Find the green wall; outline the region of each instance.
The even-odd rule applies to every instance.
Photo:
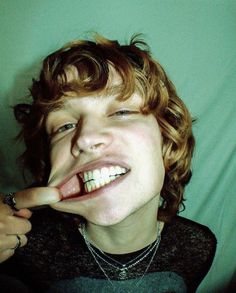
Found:
[[[216,257],[211,270],[197,292],[223,292],[233,279],[235,268],[235,258],[236,236],[235,228],[236,206],[235,154],[236,138],[235,98],[236,82],[236,1],[229,0],[107,0],[3,0],[0,3],[0,142],[0,188],[4,191],[17,190],[24,187],[21,172],[14,161],[24,147],[20,144],[16,144],[13,139],[19,129],[14,120],[10,106],[17,102],[19,98],[27,94],[27,87],[30,83],[32,76],[36,76],[42,57],[70,40],[87,36],[90,31],[97,31],[107,37],[123,41],[128,40],[133,33],[142,32],[146,40],[151,46],[153,53],[164,67],[175,84],[180,95],[198,121],[194,127],[197,143],[193,164],[193,178],[186,191],[186,208],[183,215],[209,226],[215,233],[218,239],[218,248]]]

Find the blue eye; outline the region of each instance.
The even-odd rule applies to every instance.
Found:
[[[58,128],[57,132],[60,133],[64,132],[71,129],[75,128],[77,124],[75,123],[68,123]]]
[[[134,111],[126,110],[120,110],[116,112],[112,115],[117,116],[123,116],[135,113]]]

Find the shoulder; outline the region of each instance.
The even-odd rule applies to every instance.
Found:
[[[186,236],[188,236],[192,238],[196,238],[194,237],[199,236],[205,237],[210,240],[214,242],[216,242],[216,238],[213,232],[206,226],[189,219],[179,216],[175,216],[170,223],[167,224],[168,228],[168,230],[173,230],[177,233],[183,233],[183,232],[187,233]]]
[[[199,223],[190,219],[180,216],[175,216],[172,221],[171,223],[174,225],[176,224],[177,225],[188,228],[200,231],[209,231],[213,234],[210,229],[206,226]]]
[[[207,273],[211,266],[215,254],[217,241],[213,232],[207,227],[191,220],[179,216],[175,216],[170,223],[166,223],[162,232],[162,244],[165,257],[171,264],[171,268],[180,275],[183,276],[191,292],[195,290]]]
[[[210,265],[213,259],[215,254],[217,241],[215,236],[213,232],[206,226],[186,218],[178,216],[175,216],[170,223],[166,223],[163,230],[162,237],[167,246],[175,246],[179,253],[192,260],[196,259],[199,265],[205,263]]]
[[[185,247],[186,251],[190,250],[197,253],[201,252],[202,257],[209,255],[214,255],[215,253],[217,241],[215,236],[213,232],[206,226],[186,218],[177,216],[172,219],[172,221],[166,224],[166,228],[163,232],[169,237],[174,238],[179,242],[180,241],[181,247]]]

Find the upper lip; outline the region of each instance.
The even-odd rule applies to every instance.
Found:
[[[79,174],[85,172],[97,169],[101,169],[103,167],[118,166],[116,165],[126,168],[129,172],[130,168],[131,167],[124,162],[118,159],[110,158],[104,158],[106,159],[101,159],[92,161],[82,165],[80,167],[73,169],[70,173],[62,182],[58,184],[58,187],[62,186],[64,184],[71,178],[74,176]]]

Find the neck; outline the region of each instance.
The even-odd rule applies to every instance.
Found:
[[[99,248],[105,252],[113,254],[123,254],[133,252],[141,249],[147,246],[156,240],[158,231],[160,232],[165,224],[157,221],[157,207],[150,202],[150,206],[147,210],[140,209],[142,210],[137,211],[118,224],[110,226],[102,226],[96,225],[92,223],[87,223],[86,229],[86,233],[89,241],[95,246]]]

